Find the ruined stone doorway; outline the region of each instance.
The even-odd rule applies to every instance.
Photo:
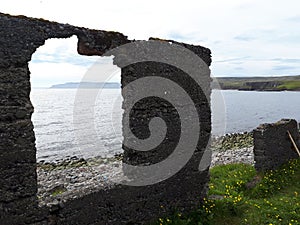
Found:
[[[105,174],[113,171],[109,162],[115,160],[122,151],[121,135],[121,120],[122,114],[121,105],[121,101],[116,99],[121,96],[120,81],[120,70],[116,67],[116,72],[111,75],[104,88],[100,90],[95,105],[95,119],[95,127],[98,141],[88,135],[82,137],[80,142],[78,142],[75,130],[79,128],[74,125],[73,112],[78,86],[87,70],[96,62],[105,70],[109,67],[112,67],[112,58],[108,57],[91,56],[89,57],[79,55],[76,50],[78,39],[74,36],[68,39],[50,39],[34,53],[29,66],[31,73],[31,100],[35,109],[32,118],[36,139],[37,156],[38,192],[39,199],[46,199],[50,201],[51,197],[57,197],[57,195],[63,195],[67,192],[82,193],[82,189],[86,188],[93,189],[97,188],[97,182],[104,180]],[[87,91],[100,88],[96,82],[92,80],[88,84],[85,80],[82,84]],[[81,129],[80,135],[85,135],[85,119],[79,121]],[[83,119],[86,109],[83,101],[82,106]],[[116,161],[115,166],[119,167],[120,161]],[[96,145],[101,142],[101,146]]]

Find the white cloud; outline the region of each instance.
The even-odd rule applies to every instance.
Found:
[[[300,14],[299,12],[300,4],[298,0],[275,1],[271,0],[226,0],[192,0],[188,1],[176,0],[156,0],[148,1],[134,0],[126,1],[122,0],[106,1],[93,0],[85,1],[37,0],[12,0],[1,2],[1,9],[3,13],[20,14],[35,17],[39,17],[60,22],[102,30],[110,30],[122,32],[131,39],[147,39],[151,36],[171,39],[175,39],[189,43],[204,45],[212,50],[213,58],[212,72],[216,75],[225,75],[230,76],[239,72],[243,75],[271,75],[279,71],[273,69],[276,65],[280,66],[280,62],[272,62],[271,66],[268,60],[272,58],[299,58],[300,41],[298,41],[300,36],[299,23]],[[54,43],[49,45],[38,53],[36,61],[60,61],[64,58],[74,65],[78,65],[79,60],[71,60],[76,53],[76,45],[73,40],[62,45]],[[243,61],[243,66],[234,65],[230,66],[215,61],[248,56]],[[281,73],[292,74],[290,73],[300,74],[300,66],[282,68]],[[87,62],[91,59],[85,58]]]
[[[79,82],[91,67],[93,67],[96,62],[98,70],[101,70],[102,75],[106,75],[106,73],[118,72],[120,70],[115,66],[113,66],[112,57],[86,56],[79,55],[76,50],[77,48],[77,37],[72,37],[68,39],[51,39],[46,41],[45,45],[42,46],[33,54],[31,62],[30,61],[29,66],[31,73],[31,82],[34,87],[48,87],[55,84],[69,82]],[[120,80],[117,76],[113,76],[112,81],[118,81]],[[95,78],[97,75],[101,76],[101,74],[95,74]]]
[[[39,84],[35,86],[42,87],[49,86],[49,83],[64,83],[70,81],[80,81],[82,77],[85,73],[86,72],[86,68],[82,66],[78,66],[68,63],[39,63],[32,65],[31,63],[30,67],[31,75],[31,79],[32,83],[37,84]]]
[[[65,39],[52,39],[46,40],[45,44],[37,49],[32,58],[32,62],[34,63],[43,62],[54,62],[52,63],[58,62],[56,63],[63,62],[68,62],[77,65],[77,64],[84,65],[89,65],[96,61],[96,60],[100,58],[99,56],[90,56],[88,57],[79,55],[77,52],[77,42],[78,40],[76,36],[72,36],[71,38]]]

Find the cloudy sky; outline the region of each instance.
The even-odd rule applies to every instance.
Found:
[[[16,15],[23,15],[47,19],[64,23],[96,29],[122,32],[131,39],[147,39],[151,37],[158,37],[202,45],[212,50],[213,63],[211,68],[213,76],[263,76],[286,75],[300,75],[300,0],[294,0],[201,0],[153,0],[149,1],[137,0],[116,0],[112,1],[90,0],[81,1],[53,0],[13,0],[7,1],[1,0],[1,12]],[[76,36],[69,39],[60,39],[48,40],[44,46],[40,47],[34,55],[30,65],[30,69],[32,73],[32,83],[34,87],[45,87],[54,84],[72,81],[79,81],[87,70],[98,57],[79,56],[76,52]],[[111,59],[103,59],[103,63],[111,63]],[[118,80],[117,76],[111,80]]]

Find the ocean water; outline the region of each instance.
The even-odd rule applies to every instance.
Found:
[[[74,103],[77,89],[32,89],[31,98],[35,111],[32,118],[36,137],[37,157],[38,161],[42,160],[51,161],[58,159],[62,159],[68,156],[75,156],[87,158],[97,156],[110,156],[122,152],[121,145],[122,141],[121,124],[122,115],[120,89],[104,89],[98,96],[95,102],[94,111],[94,116],[91,118],[87,108],[84,106],[85,102],[81,102],[80,119],[73,120]],[[229,90],[227,91],[213,91],[211,98],[212,103],[213,135],[220,135],[227,133],[250,131],[262,123],[276,122],[282,118],[293,118],[300,121],[300,92],[258,92]],[[93,121],[93,127],[96,135],[90,135],[91,124],[86,121]]]

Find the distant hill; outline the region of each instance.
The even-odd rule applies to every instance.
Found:
[[[73,82],[68,82],[68,83],[52,85],[50,88],[55,89],[75,89],[79,88],[90,89],[97,89],[101,88],[108,89],[118,89],[121,87],[120,83],[114,82],[100,83],[102,82],[83,82],[79,83]]]
[[[300,75],[296,76],[292,76],[270,77],[217,77],[216,81],[212,82],[211,86],[213,89],[232,90],[262,91],[300,91]],[[93,88],[100,89],[98,88],[111,89],[117,89],[121,88],[120,83],[116,82],[99,83],[95,82],[83,82],[79,83],[73,82],[69,82],[64,84],[59,84],[51,86],[50,88],[57,89],[68,89],[87,88],[85,89]]]
[[[220,89],[225,90],[236,90],[259,91],[300,91],[300,75],[296,76],[292,76],[270,77],[222,77],[216,78],[217,82],[219,83],[219,87],[218,86],[216,82],[212,82],[212,87],[213,89],[217,89],[220,87]]]

